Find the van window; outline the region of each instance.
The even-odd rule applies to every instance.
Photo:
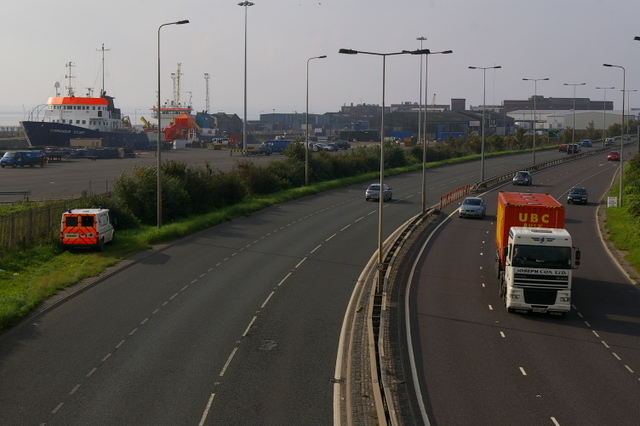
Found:
[[[94,224],[94,217],[92,216],[85,215],[81,216],[81,226],[86,227],[92,227]]]
[[[66,216],[65,218],[65,222],[67,227],[76,227],[78,224],[78,217],[76,216]]]

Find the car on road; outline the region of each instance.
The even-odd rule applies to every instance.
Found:
[[[581,147],[591,147],[593,146],[591,141],[588,139],[584,139],[580,144]]]
[[[560,144],[558,149],[560,153],[561,152],[566,152],[568,148],[568,144]]]
[[[512,180],[513,185],[525,185],[529,186],[532,185],[532,176],[530,172],[526,171],[517,171]]]
[[[620,161],[620,155],[619,151],[610,151],[608,155],[607,156],[607,161]]]
[[[375,184],[370,184],[365,193],[365,201],[374,200],[379,200],[380,196],[380,183],[373,183]],[[383,201],[392,201],[392,189],[385,184],[383,184]]]
[[[605,141],[604,146],[610,146],[614,144],[616,140],[614,139],[616,138],[606,138]]]
[[[581,151],[580,146],[579,144],[568,144],[567,153],[568,154],[576,154],[580,152]]]
[[[567,204],[588,204],[588,193],[585,187],[573,186],[569,191],[567,197]]]
[[[486,214],[486,205],[484,199],[477,197],[466,197],[462,202],[458,214],[460,218],[483,218]]]

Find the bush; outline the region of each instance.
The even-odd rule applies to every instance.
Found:
[[[248,160],[238,162],[235,168],[236,172],[247,189],[249,195],[263,195],[278,192],[288,185],[282,179],[266,168],[257,166]]]
[[[140,227],[140,222],[131,210],[120,198],[108,195],[93,195],[74,200],[69,203],[69,208],[74,209],[80,209],[97,208],[101,207],[110,210],[110,217],[116,230],[134,229]]]

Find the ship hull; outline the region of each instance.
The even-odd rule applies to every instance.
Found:
[[[66,147],[70,147],[70,140],[78,138],[87,139],[102,139],[102,147],[124,147],[139,150],[149,149],[149,138],[145,133],[123,132],[107,132],[89,129],[67,124],[47,122],[26,121],[22,121],[21,124],[26,136],[28,142],[30,146],[45,146]]]

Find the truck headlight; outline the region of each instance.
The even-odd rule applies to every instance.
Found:
[[[571,298],[569,296],[565,296],[563,297],[559,297],[559,301],[565,303],[569,303]]]
[[[519,300],[520,299],[520,295],[518,294],[512,294],[514,293],[510,294],[510,298],[515,300]]]

